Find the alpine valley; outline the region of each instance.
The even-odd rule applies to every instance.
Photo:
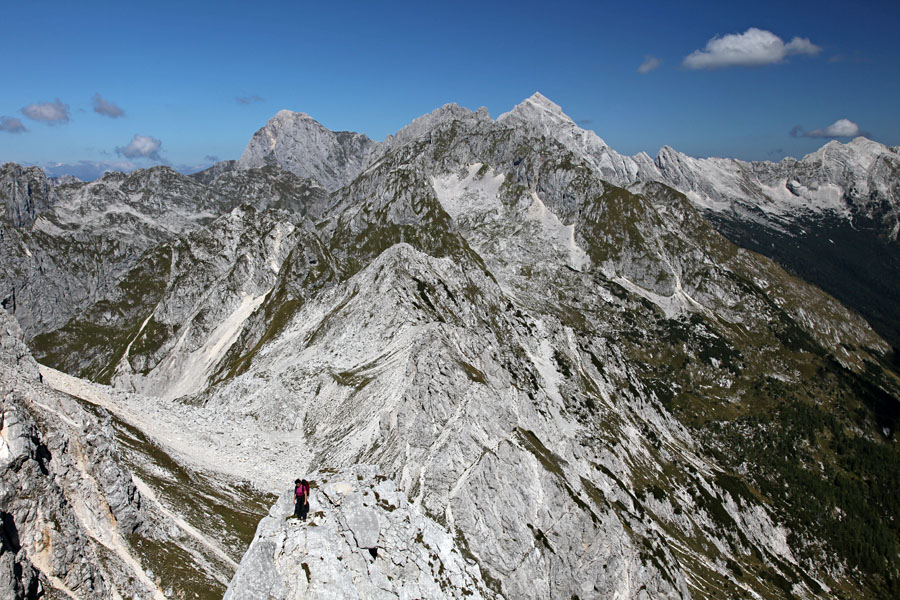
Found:
[[[776,163],[691,158],[665,146],[656,157],[621,155],[537,93],[498,118],[450,104],[420,118],[380,143],[353,132],[331,132],[306,114],[281,111],[251,138],[242,156],[188,177],[163,166],[81,182],[10,163],[0,167],[0,517],[0,595],[4,598],[223,598],[229,599],[384,598],[586,599],[591,598],[900,598],[900,183],[900,151],[863,138]],[[292,481],[301,476],[312,482],[310,520],[293,519]]]

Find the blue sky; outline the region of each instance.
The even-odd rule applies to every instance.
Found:
[[[444,103],[455,102],[473,109],[485,105],[495,117],[538,90],[562,106],[566,113],[623,153],[656,152],[665,144],[692,155],[768,159],[807,154],[835,135],[862,132],[888,145],[900,145],[900,46],[895,42],[900,3],[890,2],[563,2],[352,2],[329,5],[322,2],[57,2],[36,0],[6,4],[0,53],[0,162],[81,165],[50,170],[83,172],[112,165],[127,168],[164,162],[183,169],[239,156],[251,135],[281,108],[307,112],[330,129],[360,131],[378,140]]]

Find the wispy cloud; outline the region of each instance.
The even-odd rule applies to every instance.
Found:
[[[50,163],[42,165],[43,170],[51,177],[57,177],[63,175],[73,175],[84,181],[91,181],[96,179],[108,172],[117,171],[129,172],[134,170],[138,167],[133,162],[127,161],[91,161],[83,160],[73,163]]]
[[[255,94],[248,96],[239,96],[234,98],[236,102],[241,105],[248,105],[253,103],[262,102],[265,100],[261,97]]]
[[[219,161],[219,157],[215,155],[206,155],[205,157],[204,155],[204,160],[211,163],[214,163]]]
[[[116,153],[127,158],[136,159],[147,159],[162,160],[159,152],[162,144],[161,140],[152,137],[135,134],[130,143],[124,147],[116,147]]]
[[[809,131],[804,131],[803,127],[799,125],[792,128],[788,135],[794,137],[827,138],[855,137],[862,135],[867,136],[867,132],[862,132],[857,124],[849,119],[843,118],[824,128],[816,129]]]
[[[662,60],[654,56],[650,55],[645,55],[644,59],[641,65],[638,67],[637,72],[641,74],[645,74],[656,69],[660,67],[662,63]]]
[[[730,34],[710,39],[703,50],[695,50],[683,60],[683,66],[690,69],[711,69],[735,66],[762,66],[782,62],[787,56],[801,54],[815,57],[822,49],[806,38],[794,37],[789,43],[785,43],[781,38],[769,31],[750,27],[746,32],[739,34]]]
[[[106,100],[97,92],[93,97],[93,111],[101,115],[116,118],[124,116],[125,112],[123,109],[114,103]]]
[[[69,122],[69,106],[63,103],[57,98],[54,102],[34,103],[24,107],[20,110],[25,116],[33,120],[45,122],[49,124],[60,124]]]
[[[594,123],[593,119],[587,118],[585,119],[581,119],[576,122],[580,125],[590,125]]]
[[[28,131],[21,121],[17,118],[5,116],[0,116],[0,131],[10,133],[23,133]]]

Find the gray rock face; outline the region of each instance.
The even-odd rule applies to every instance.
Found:
[[[22,167],[13,163],[7,163],[0,166],[0,206],[4,207],[3,220],[15,228],[31,227],[37,216],[54,205],[57,200],[54,190],[39,167]]]
[[[40,373],[37,365],[24,341],[24,336],[15,319],[4,311],[0,311],[0,333],[0,363],[7,367],[20,371],[23,375],[32,379],[40,379]]]
[[[378,151],[379,145],[364,135],[350,132],[332,132],[304,113],[298,113],[282,110],[269,120],[267,124],[253,135],[238,162],[238,168],[245,169],[274,165],[302,177],[316,180],[330,192],[349,183],[367,164],[372,156]]]
[[[0,361],[0,511],[3,516],[2,548],[0,552],[0,588],[17,598],[33,598],[54,589],[76,598],[106,598],[147,596],[154,588],[136,578],[123,545],[126,537],[140,532],[145,519],[140,498],[128,473],[124,471],[109,429],[68,400],[43,387],[31,356],[21,356],[21,334],[13,318],[0,310],[0,321],[3,350]]]
[[[62,327],[67,320],[110,293],[147,250],[209,223],[245,203],[259,210],[279,208],[301,215],[320,216],[328,206],[328,193],[316,183],[271,167],[238,171],[224,169],[206,185],[166,168],[158,167],[129,174],[110,173],[94,183],[69,185],[52,192],[53,204],[41,212],[31,227],[15,227],[10,223],[0,223],[0,252],[4,258],[0,266],[0,301],[7,310],[13,311],[29,338]],[[33,188],[39,189],[47,183],[39,170],[28,170],[36,179]]]
[[[226,600],[281,600],[305,598],[473,598],[494,597],[475,564],[448,533],[398,491],[394,482],[379,474],[377,468],[360,465],[338,472],[316,473],[311,498],[311,514],[306,522],[293,517],[293,501],[291,492],[284,493],[260,524],[257,533],[225,595]]]

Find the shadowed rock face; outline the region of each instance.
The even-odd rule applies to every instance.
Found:
[[[13,163],[7,163],[0,166],[0,205],[5,207],[3,221],[15,228],[27,228],[33,224],[37,216],[54,205],[57,200],[55,191],[47,180],[43,171],[38,167],[22,167]]]

